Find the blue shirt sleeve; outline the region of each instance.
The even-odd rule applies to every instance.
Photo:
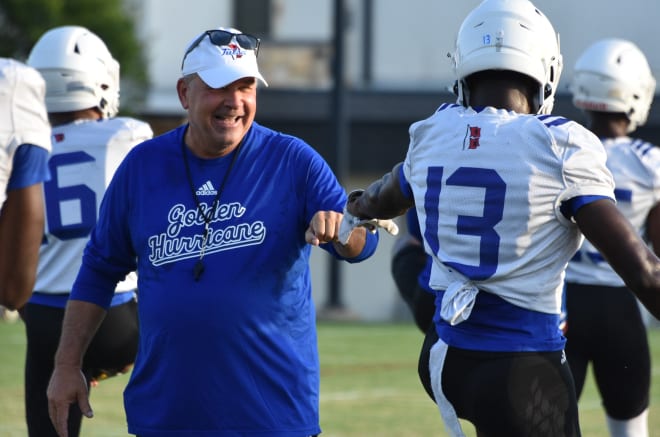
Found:
[[[14,156],[12,173],[8,182],[7,191],[19,189],[50,180],[51,177],[48,165],[49,152],[44,148],[30,144],[25,144],[18,147]]]
[[[567,200],[561,203],[560,208],[561,213],[568,219],[572,219],[580,208],[590,203],[603,199],[608,199],[612,200],[610,197],[598,195],[591,195],[589,196],[578,196]]]
[[[371,232],[366,232],[366,238],[365,245],[359,255],[353,258],[346,258],[337,253],[332,243],[325,243],[319,246],[324,249],[329,253],[339,259],[347,261],[349,263],[357,263],[366,259],[373,255],[377,247],[379,239],[379,235],[378,232],[372,234]]]

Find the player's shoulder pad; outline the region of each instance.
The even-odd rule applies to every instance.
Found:
[[[584,126],[572,120],[562,116],[545,114],[533,114],[532,117],[539,122],[541,126],[543,126],[549,135],[561,142],[570,141],[570,137],[579,142],[584,141],[595,142],[600,143],[596,136]]]
[[[451,108],[459,107],[460,105],[453,103],[443,103],[437,108],[435,112],[437,113],[448,109]]]
[[[536,114],[531,116],[533,120],[537,120],[546,132],[548,136],[552,138],[552,142],[561,147],[566,147],[582,149],[586,148],[591,149],[599,153],[605,151],[599,138],[588,129],[579,123],[575,121],[562,116],[542,114]]]
[[[652,156],[656,157],[660,156],[660,149],[654,144],[644,140],[640,139],[632,139],[630,145],[633,150],[641,157]]]
[[[548,127],[559,126],[567,124],[573,122],[573,121],[564,117],[555,115],[543,114],[538,114],[534,116]]]
[[[108,127],[123,136],[136,140],[145,140],[153,137],[153,131],[150,125],[143,121],[130,117],[125,117],[116,117],[106,120]]]
[[[434,119],[438,114],[442,113],[446,113],[447,109],[462,107],[462,106],[456,104],[448,103],[442,103],[432,114],[425,118],[412,123],[409,128],[409,132],[412,134],[417,127],[423,125],[430,120]]]

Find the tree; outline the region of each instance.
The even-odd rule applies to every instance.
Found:
[[[126,108],[124,104],[142,99],[149,83],[143,46],[137,37],[135,31],[134,13],[128,1],[118,0],[3,0],[0,4],[0,56],[13,58],[22,61],[26,60],[31,48],[43,33],[53,27],[65,25],[78,25],[86,27],[103,39],[111,52],[121,65],[122,89],[122,113]]]

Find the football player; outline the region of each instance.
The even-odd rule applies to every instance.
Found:
[[[32,297],[21,313],[26,325],[27,345],[25,376],[25,407],[29,435],[33,437],[57,436],[48,414],[47,388],[59,339],[66,303],[81,262],[83,251],[96,220],[100,203],[106,188],[117,166],[134,145],[152,137],[152,131],[148,124],[133,118],[118,117],[120,84],[119,65],[101,39],[88,29],[78,26],[65,26],[52,29],[43,34],[31,51],[27,64],[39,70],[46,82],[46,104],[53,129],[53,153],[49,163],[52,179],[44,185],[46,208],[46,233],[41,247],[36,283]],[[137,279],[133,272],[117,286],[112,306],[84,357],[83,371],[89,384],[127,370],[134,361],[138,339],[136,296]],[[72,407],[68,423],[69,437],[79,436],[82,415],[78,407]]]
[[[649,435],[647,422],[651,373],[649,348],[646,330],[636,298],[602,255],[589,241],[585,241],[568,266],[566,273],[567,344],[566,352],[579,397],[584,385],[588,363],[592,364],[594,377],[602,399],[611,436],[626,437],[644,437]],[[607,164],[614,177],[617,206],[643,238],[650,242],[656,253],[660,253],[660,149],[645,141],[628,136],[646,122],[655,90],[655,81],[645,56],[635,44],[626,40],[609,38],[598,41],[586,49],[576,62],[572,88],[574,105],[584,110],[587,118],[587,125],[602,141],[608,156]]]
[[[359,218],[390,219],[415,207],[426,252],[433,259],[429,284],[436,294],[435,330],[427,334],[431,388],[450,436],[464,436],[459,417],[473,423],[479,436],[580,436],[577,403],[572,376],[563,351],[566,342],[559,327],[565,266],[586,237],[604,254],[614,268],[654,314],[660,313],[660,262],[614,204],[614,182],[606,164],[606,154],[598,137],[576,122],[550,114],[562,68],[558,36],[546,16],[527,0],[485,0],[466,17],[459,30],[452,59],[457,82],[458,104],[443,104],[428,118],[411,125],[408,156],[381,179],[350,195],[346,211]]]
[[[42,184],[49,176],[47,161],[51,149],[50,131],[44,99],[45,82],[38,72],[22,63],[12,59],[0,58],[0,306],[0,315],[4,319],[14,319],[16,309],[21,308],[28,299],[35,281],[39,248],[43,234],[44,208],[42,193]]]

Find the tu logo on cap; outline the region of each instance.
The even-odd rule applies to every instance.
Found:
[[[227,46],[222,48],[222,55],[228,55],[232,56],[232,59],[239,59],[243,57],[246,53],[241,47],[235,44],[230,44]]]

